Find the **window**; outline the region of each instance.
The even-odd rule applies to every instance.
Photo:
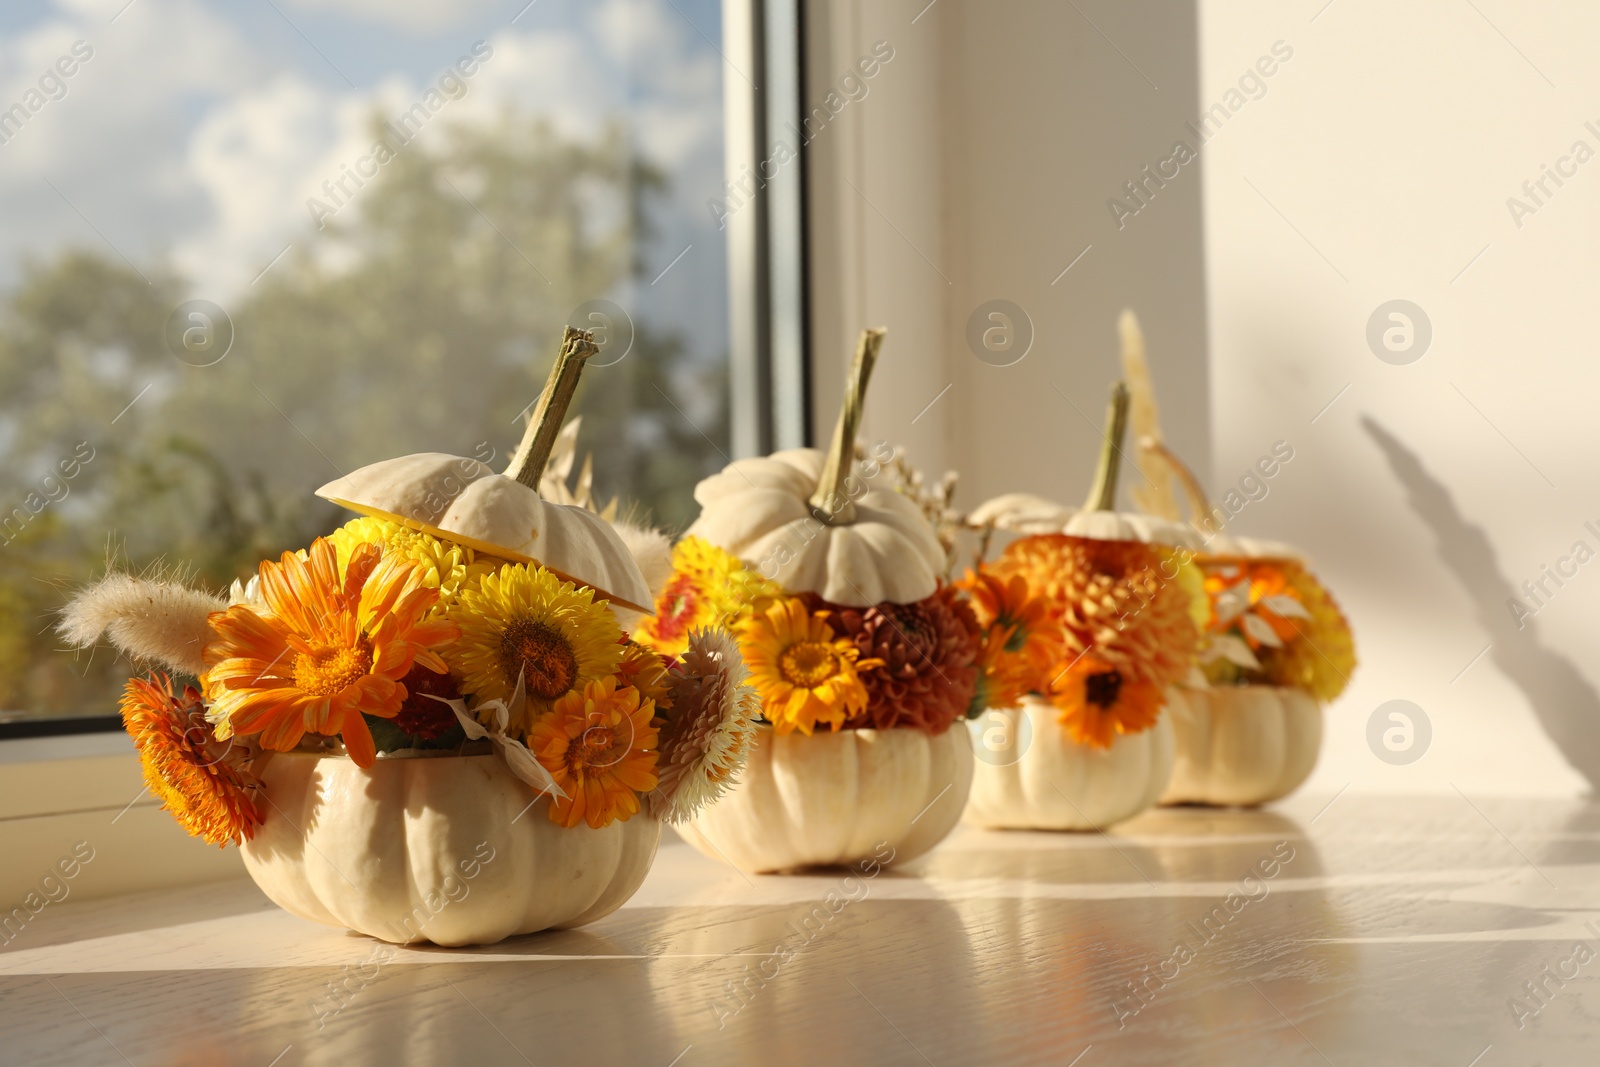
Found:
[[[64,2],[13,4],[0,10],[0,495],[0,720],[107,714],[129,669],[111,653],[62,653],[49,627],[65,591],[114,563],[137,570],[182,564],[214,588],[334,527],[342,513],[311,495],[317,485],[374,460],[421,450],[506,459],[566,322],[601,328],[605,345],[580,390],[578,455],[592,454],[595,497],[631,502],[658,524],[678,529],[693,517],[692,485],[731,455],[729,235],[712,206],[725,191],[725,90],[754,98],[766,61],[733,70],[717,0],[457,0],[285,0],[245,5],[209,0],[133,0],[121,9]],[[797,349],[798,173],[780,216],[785,293],[767,306],[747,379],[767,389],[774,357],[792,382]],[[766,55],[762,8],[780,12],[795,56],[793,5],[728,3],[749,24],[750,57]],[[770,401],[744,438],[772,442]],[[739,237],[764,258],[772,246]]]

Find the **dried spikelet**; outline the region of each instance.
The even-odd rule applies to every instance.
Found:
[[[1130,418],[1133,439],[1139,442],[1147,438],[1159,445],[1163,441],[1152,379],[1147,360],[1144,338],[1136,316],[1130,309],[1124,309],[1118,322],[1124,378],[1130,390]],[[1139,510],[1147,514],[1176,521],[1182,519],[1169,468],[1159,457],[1142,450],[1133,460],[1148,484],[1130,487],[1130,494]]]
[[[146,578],[119,572],[111,574],[75,594],[62,609],[56,633],[76,648],[89,648],[99,641],[102,635],[135,660],[154,662],[184,674],[197,675],[204,670],[203,648],[216,637],[207,622],[210,613],[227,609],[227,599],[188,586],[173,576],[156,575]]]

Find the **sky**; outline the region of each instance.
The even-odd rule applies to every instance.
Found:
[[[722,358],[727,348],[724,241],[704,204],[723,184],[720,6],[715,0],[217,0],[13,0],[0,6],[0,113],[19,103],[43,103],[0,149],[0,286],[14,286],[21,264],[77,245],[119,257],[142,269],[165,259],[192,283],[192,294],[226,305],[291,245],[319,241],[306,201],[370,147],[365,124],[375,106],[392,115],[409,107],[479,41],[492,50],[459,97],[440,110],[422,134],[425,143],[450,124],[483,121],[508,103],[548,118],[562,132],[583,138],[614,116],[623,115],[641,154],[669,173],[671,190],[655,215],[661,232],[646,254],[645,276],[621,302],[658,325],[700,332],[700,356]],[[653,286],[648,281],[682,253],[682,258]]]

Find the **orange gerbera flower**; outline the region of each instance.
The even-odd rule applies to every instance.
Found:
[[[567,796],[552,797],[549,819],[570,829],[582,821],[597,829],[629,817],[640,810],[639,795],[655,789],[658,783],[656,746],[658,731],[652,724],[655,704],[631,686],[618,687],[614,675],[588,682],[582,692],[571,692],[557,700],[552,710],[535,722],[529,736],[529,747]]]
[[[1061,670],[1050,688],[1050,700],[1060,711],[1059,720],[1073,741],[1100,749],[1109,749],[1117,735],[1137,733],[1154,725],[1164,701],[1162,690],[1151,682],[1129,677],[1108,661],[1092,652],[1086,652]]]
[[[220,638],[205,649],[212,718],[221,733],[256,734],[265,748],[284,752],[295,747],[305,733],[341,736],[352,760],[360,767],[372,766],[376,748],[362,714],[392,719],[399,711],[408,692],[401,681],[416,663],[442,674],[447,668],[435,649],[459,637],[459,627],[447,620],[422,620],[439,595],[437,589],[425,587],[415,563],[393,556],[382,556],[377,546],[361,543],[351,554],[341,583],[334,546],[327,538],[317,538],[304,559],[286,552],[279,563],[263,562],[259,569],[265,615],[239,604],[209,617]]]
[[[138,750],[146,787],[190,834],[220,847],[250,839],[263,819],[256,798],[262,784],[247,768],[249,753],[243,741],[215,741],[199,691],[189,686],[176,695],[170,676],[155,673],[150,679],[130,678],[120,704],[123,722]]]
[[[750,683],[763,697],[763,713],[780,735],[798,730],[809,736],[819,722],[838,730],[847,718],[865,711],[869,694],[856,672],[882,666],[881,659],[859,660],[859,648],[847,637],[838,636],[830,626],[827,611],[811,612],[801,598],[791,598],[775,603],[740,626],[740,649],[751,675]]]

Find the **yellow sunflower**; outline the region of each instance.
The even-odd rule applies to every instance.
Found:
[[[782,595],[781,587],[746,567],[737,557],[695,535],[681,539],[672,551],[673,574],[656,600],[654,615],[641,621],[636,636],[641,642],[664,655],[677,656],[686,651],[690,632],[716,626],[731,628]]]
[[[446,616],[460,627],[461,637],[443,653],[462,690],[481,702],[511,699],[520,674],[524,680],[527,702],[510,725],[514,733],[525,733],[567,693],[582,692],[588,682],[615,674],[624,654],[621,629],[605,602],[595,603],[593,589],[576,587],[537,565],[509,564],[459,593]]]
[[[826,611],[810,612],[800,598],[788,598],[751,617],[740,628],[740,649],[750,673],[750,683],[763,697],[763,713],[780,735],[797,730],[809,736],[820,722],[838,730],[848,717],[864,712],[869,694],[856,672],[883,665],[879,659],[858,661],[859,651],[850,639],[837,636],[829,625]]]
[[[423,586],[438,589],[441,597],[431,614],[441,614],[462,590],[494,572],[499,562],[468,547],[450,542],[393,522],[371,517],[361,517],[347,523],[328,536],[336,551],[339,570],[342,575],[353,552],[362,542],[376,545],[387,555],[395,555],[418,564]]]

